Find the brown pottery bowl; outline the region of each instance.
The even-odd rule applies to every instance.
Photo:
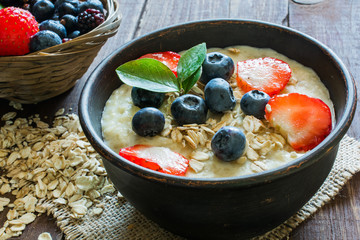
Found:
[[[223,19],[191,22],[162,29],[138,38],[120,47],[97,67],[89,78],[83,90],[79,104],[81,124],[86,135],[93,146],[103,158],[108,175],[116,187],[129,202],[147,217],[173,233],[193,239],[247,239],[264,233],[280,224],[294,214],[312,197],[322,184],[333,166],[341,139],[349,128],[355,111],[356,95],[355,85],[348,71],[342,62],[330,49],[311,37],[292,29],[274,24],[258,21]],[[336,111],[336,124],[329,136],[315,148],[304,155],[278,168],[246,176],[225,178],[203,179],[180,177],[164,174],[141,167],[122,158],[104,143],[101,130],[101,118],[105,103],[113,91],[122,84],[114,71],[118,66],[126,62],[137,58],[147,53],[161,51],[179,51],[187,49],[201,42],[206,42],[207,47],[224,47],[236,45],[247,45],[260,48],[271,48],[315,70],[329,91]]]

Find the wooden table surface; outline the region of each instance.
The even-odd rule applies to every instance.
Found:
[[[52,117],[59,108],[65,108],[67,112],[77,113],[77,104],[81,90],[88,76],[99,63],[103,59],[124,43],[149,32],[169,25],[202,19],[229,18],[241,18],[262,20],[288,26],[308,34],[326,44],[341,58],[352,74],[356,82],[360,82],[360,0],[324,0],[320,3],[311,5],[302,5],[289,0],[119,0],[123,19],[117,35],[107,41],[86,73],[71,90],[55,98],[33,105],[23,105],[24,110],[18,112],[18,116],[28,116],[38,113],[43,117],[48,116],[47,121],[52,121]],[[303,223],[291,234],[290,239],[360,239],[360,174],[356,174],[345,186],[338,196],[322,208],[312,217]],[[41,232],[47,231],[52,234],[53,239],[64,239],[63,235],[51,218],[44,215],[27,227],[22,236],[15,239],[25,239],[29,240],[36,239]],[[360,140],[360,115],[356,113],[354,121],[348,132],[350,136]],[[0,116],[9,111],[14,111],[7,100],[0,99]],[[6,212],[1,212],[0,217],[0,223],[3,222]]]

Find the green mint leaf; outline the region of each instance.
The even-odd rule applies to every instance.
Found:
[[[171,70],[165,65],[159,61],[154,59],[144,58],[127,62],[123,64],[116,69],[116,72],[121,81],[130,86],[144,89],[155,92],[173,92],[180,91],[179,85],[177,80],[175,76]]]
[[[205,60],[206,54],[206,45],[205,43],[201,43],[191,48],[184,53],[179,60],[177,68],[178,80],[181,85],[182,86],[186,85],[187,87],[186,88],[192,87],[196,82],[191,76],[193,76],[196,71],[201,67],[204,60]]]
[[[202,71],[202,67],[200,66],[196,72],[184,81],[182,86],[184,90],[185,95],[188,91],[192,90],[191,89],[194,85],[199,79],[201,75]]]

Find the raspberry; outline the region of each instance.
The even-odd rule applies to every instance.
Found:
[[[39,31],[38,24],[33,15],[28,11],[18,8],[13,7],[9,7],[0,10],[0,56],[21,55],[27,54],[30,51],[29,46],[30,38]]]
[[[105,18],[103,14],[98,10],[94,9],[87,9],[79,14],[78,17],[78,23],[79,29],[82,33],[86,33],[90,31],[98,26],[102,23],[104,22]]]

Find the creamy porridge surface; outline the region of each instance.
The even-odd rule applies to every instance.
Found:
[[[131,123],[133,115],[140,109],[133,105],[131,97],[131,87],[124,84],[113,92],[105,106],[101,123],[104,139],[107,145],[116,152],[121,148],[132,146],[136,144],[146,144],[154,146],[165,146],[189,159],[189,168],[186,177],[203,177],[208,178],[237,176],[250,174],[267,170],[280,166],[302,155],[304,153],[297,153],[287,144],[285,139],[274,129],[268,126],[267,121],[243,114],[239,104],[242,94],[237,87],[235,75],[236,69],[234,75],[229,82],[233,88],[237,103],[234,110],[222,114],[216,115],[209,113],[206,124],[178,126],[172,120],[170,109],[171,103],[176,97],[177,93],[169,93],[160,109],[165,115],[166,123],[161,135],[153,137],[139,137],[132,129]],[[208,48],[208,52],[221,52],[229,56],[234,60],[235,66],[238,61],[264,57],[273,57],[287,62],[292,70],[292,76],[288,84],[280,94],[295,92],[305,94],[311,97],[319,98],[327,104],[331,110],[334,124],[334,108],[327,89],[313,70],[270,49],[262,49],[245,46],[235,46],[223,49],[215,48]],[[225,125],[237,126],[244,131],[247,141],[246,153],[238,159],[232,162],[224,162],[216,158],[211,151],[210,142],[214,133]],[[195,86],[190,93],[202,96],[202,86]]]

